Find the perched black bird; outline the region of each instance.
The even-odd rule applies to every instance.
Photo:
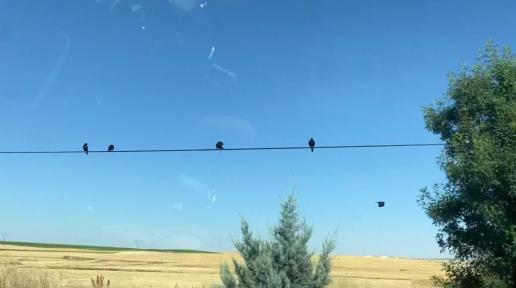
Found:
[[[308,143],[308,145],[309,145],[312,152],[314,151],[315,144],[315,140],[312,138],[311,137]]]
[[[385,202],[383,201],[378,201],[380,202],[377,202],[379,208],[380,206],[380,208],[385,206]]]
[[[223,147],[224,143],[222,141],[218,141],[216,144],[216,149],[221,150],[225,149]]]
[[[108,146],[108,152],[110,152],[114,151],[115,147],[113,144],[112,144]]]
[[[88,149],[88,144],[86,143],[84,143],[83,148],[82,146],[84,153],[85,151],[86,155],[88,155],[89,147]]]

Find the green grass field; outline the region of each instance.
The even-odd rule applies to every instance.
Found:
[[[145,252],[154,252],[177,253],[215,253],[217,252],[203,251],[199,250],[177,249],[141,249],[135,248],[117,247],[95,246],[83,245],[61,244],[40,243],[28,242],[2,241],[0,241],[0,245],[10,245],[26,247],[37,248],[67,249],[77,249],[93,251],[108,252],[138,251]]]

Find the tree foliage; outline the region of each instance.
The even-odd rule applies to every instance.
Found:
[[[436,239],[443,251],[447,250],[455,256],[455,260],[448,263],[444,267],[447,277],[438,281],[447,287],[516,287],[516,97],[516,56],[507,48],[502,52],[492,43],[488,43],[478,63],[472,67],[465,67],[455,74],[451,74],[449,88],[446,97],[437,101],[433,106],[425,108],[424,113],[427,129],[440,136],[445,145],[440,164],[447,177],[447,182],[435,186],[432,192],[423,188],[420,202],[427,214],[440,229]]]
[[[317,263],[313,261],[313,253],[308,251],[307,244],[311,236],[312,230],[305,222],[300,220],[295,198],[291,195],[282,205],[279,223],[272,229],[272,241],[264,241],[254,236],[245,220],[242,220],[241,229],[243,237],[241,242],[235,243],[236,248],[243,258],[243,264],[233,259],[234,274],[226,263],[221,270],[221,279],[225,287],[230,288],[315,288],[327,286],[331,281],[330,273],[331,269],[331,254],[335,246],[334,240],[327,240],[323,245],[322,252]]]

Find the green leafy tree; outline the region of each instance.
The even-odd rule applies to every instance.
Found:
[[[451,252],[456,258],[444,266],[447,278],[440,278],[437,282],[447,287],[516,287],[516,128],[516,57],[508,48],[501,53],[494,43],[489,43],[476,65],[472,67],[465,67],[455,74],[451,74],[449,89],[446,97],[437,101],[433,106],[425,108],[424,113],[427,129],[440,136],[445,145],[440,164],[447,177],[447,182],[435,186],[432,192],[423,188],[420,203],[428,215],[439,228],[437,240],[442,250]]]
[[[241,230],[243,237],[242,242],[235,243],[236,248],[243,258],[243,264],[233,258],[234,272],[226,264],[221,267],[221,279],[225,287],[230,288],[313,288],[325,287],[330,283],[331,259],[330,255],[335,247],[335,242],[331,240],[324,241],[322,252],[317,263],[313,262],[313,253],[308,251],[307,244],[311,236],[312,230],[305,222],[300,220],[296,200],[292,195],[283,203],[279,223],[272,231],[272,241],[266,241],[259,239],[252,234],[246,221],[242,220]]]

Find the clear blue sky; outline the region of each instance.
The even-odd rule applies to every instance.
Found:
[[[425,130],[420,109],[447,91],[447,73],[456,70],[462,63],[473,63],[479,51],[490,38],[502,45],[516,46],[516,1],[474,1],[252,0],[154,0],[50,0],[40,1],[0,0],[0,150],[79,149],[87,141],[92,149],[104,149],[113,142],[118,149],[147,148],[212,148],[222,138],[226,147],[304,145],[312,135],[320,145],[425,142],[439,141]],[[248,219],[253,230],[264,237],[277,219],[280,201],[295,186],[302,212],[314,229],[312,247],[318,248],[321,241],[338,227],[338,254],[440,257],[434,238],[436,230],[417,204],[419,188],[444,180],[436,162],[440,151],[437,147],[358,150],[282,151],[174,154],[0,155],[0,232],[10,232],[10,240],[101,245],[133,246],[136,240],[146,247],[233,250],[231,239],[239,239],[240,214]],[[387,206],[381,210],[374,205],[377,200],[387,200]]]

